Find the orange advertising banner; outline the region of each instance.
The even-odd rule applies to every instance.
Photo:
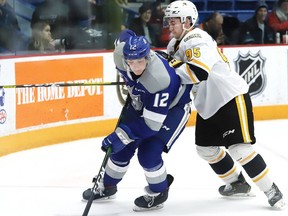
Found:
[[[103,86],[79,86],[59,87],[53,86],[47,87],[29,87],[16,89],[16,129],[45,124],[91,117],[103,116]],[[26,84],[63,83],[103,82],[103,56],[76,58],[65,59],[43,60],[39,61],[19,62],[15,63],[15,73],[16,85]]]

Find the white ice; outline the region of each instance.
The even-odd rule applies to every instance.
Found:
[[[81,199],[82,192],[92,185],[91,181],[93,176],[97,174],[105,154],[100,150],[101,138],[93,138],[60,144],[15,153],[0,158],[0,216],[81,216],[86,205]],[[127,174],[119,185],[116,199],[92,204],[89,216],[127,216],[131,215],[140,216],[180,216],[184,215],[203,216],[209,215],[234,216],[255,215],[268,216],[288,216],[288,210],[276,211],[271,209],[264,194],[250,181],[257,197],[241,199],[225,199],[218,194],[218,187],[223,184],[212,171],[208,164],[196,155],[194,141],[194,127],[187,127],[170,152],[164,155],[168,173],[174,174],[175,180],[170,189],[169,197],[163,209],[147,212],[132,212],[134,199],[143,194],[143,189],[146,183],[143,171],[138,163],[136,155],[132,160]],[[278,186],[282,190],[284,197],[288,197],[287,169],[288,165],[288,120],[255,121],[255,131],[258,143],[253,147],[262,155],[269,167],[271,175]]]

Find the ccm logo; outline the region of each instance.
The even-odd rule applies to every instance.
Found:
[[[228,135],[233,134],[235,131],[235,129],[231,130],[229,130],[224,133],[223,134],[223,138],[224,138]]]

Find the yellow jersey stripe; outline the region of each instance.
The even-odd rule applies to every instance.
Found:
[[[193,62],[195,65],[200,67],[209,73],[211,72],[211,69],[205,64],[195,59],[192,59],[191,62]]]
[[[194,74],[192,70],[191,72],[190,66],[189,68],[188,64],[186,64],[186,69],[190,78],[191,79],[193,83],[198,83],[199,82],[195,75]]]
[[[256,183],[257,182],[266,176],[266,175],[269,171],[269,170],[267,167],[262,173],[262,174],[258,176],[258,177],[253,179],[253,182]]]
[[[222,149],[221,148],[221,153],[220,154],[216,159],[212,160],[209,161],[209,164],[213,164],[218,162],[224,158],[226,154],[226,152]]]
[[[250,137],[248,122],[246,108],[245,100],[243,95],[240,95],[235,98],[238,111],[238,113],[240,120],[241,129],[244,142],[244,143],[248,143],[252,141]]]
[[[223,175],[217,175],[221,178],[224,178],[230,175],[236,171],[236,166],[234,165],[232,169],[230,171]]]
[[[245,158],[239,161],[240,164],[243,165],[244,165],[253,159],[257,154],[254,150],[252,153]]]

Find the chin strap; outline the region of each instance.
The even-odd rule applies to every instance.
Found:
[[[186,34],[192,30],[193,30],[193,26],[192,26],[189,28],[188,29],[183,26],[186,24],[182,24],[183,30],[179,39],[176,39],[180,41],[181,39],[182,41],[182,39]]]

